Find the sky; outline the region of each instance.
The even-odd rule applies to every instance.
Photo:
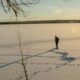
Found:
[[[41,1],[37,4],[31,5],[28,7],[23,7],[23,8],[25,12],[26,17],[25,15],[25,17],[20,13],[18,17],[17,16],[17,20],[14,14],[12,13],[10,13],[6,14],[2,9],[2,7],[0,7],[0,11],[1,9],[0,13],[1,17],[0,16],[0,21],[20,21],[35,20],[62,20],[71,19],[69,20],[74,19],[80,19],[80,0],[39,0]]]

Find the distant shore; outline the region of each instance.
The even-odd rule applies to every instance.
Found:
[[[0,22],[0,25],[13,24],[44,24],[57,23],[80,23],[80,20],[37,20],[33,21],[16,21],[4,22]]]

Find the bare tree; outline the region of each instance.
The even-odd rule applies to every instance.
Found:
[[[26,65],[24,61],[24,59],[23,55],[24,57],[23,53],[21,41],[20,28],[19,26],[18,28],[18,33],[19,31],[18,38],[19,44],[19,48],[21,56],[22,65],[23,67],[26,80],[28,80],[27,70],[26,69]]]
[[[6,13],[10,12],[14,11],[13,12],[17,18],[19,12],[25,13],[24,12],[23,6],[29,7],[28,6],[33,4],[37,4],[40,0],[0,0],[0,4],[3,9]]]

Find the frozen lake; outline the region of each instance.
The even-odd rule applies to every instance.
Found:
[[[79,61],[80,55],[80,24],[78,23],[72,23],[66,24],[67,23],[63,24],[30,24],[6,25],[0,25],[0,79],[3,80],[25,80],[23,68],[21,64],[21,63],[22,62],[17,60],[21,60],[20,52],[18,44],[19,42],[18,38],[19,30],[20,30],[21,39],[22,43],[22,48],[24,56],[24,58],[25,58],[30,57],[25,60],[27,72],[29,80],[65,80],[80,80],[80,59]],[[59,48],[59,50],[50,51],[55,47],[54,38],[56,34],[60,39]],[[71,57],[75,58],[75,60],[73,60],[70,62],[61,58],[64,53],[68,53],[68,56]],[[40,55],[37,55],[38,54]],[[33,56],[34,55],[36,56]]]

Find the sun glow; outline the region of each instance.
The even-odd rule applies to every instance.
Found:
[[[78,32],[78,29],[75,27],[73,27],[72,30],[72,32],[76,32],[74,33]]]

